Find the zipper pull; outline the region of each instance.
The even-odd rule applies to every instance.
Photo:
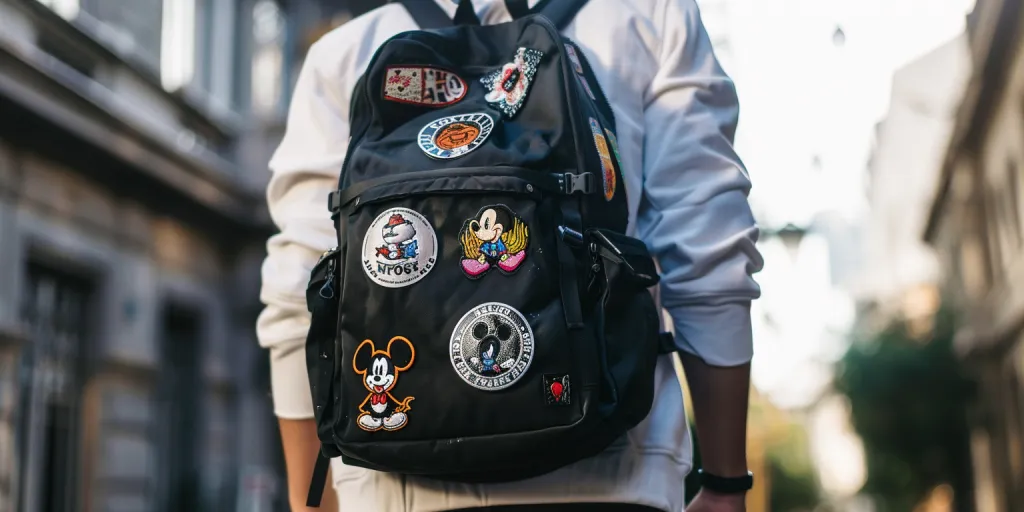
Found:
[[[318,264],[324,260],[329,254],[338,250],[337,246],[329,249],[323,252],[319,258],[318,257],[317,264]]]
[[[323,298],[328,300],[334,298],[334,292],[333,285],[335,261],[332,259],[328,261],[328,268],[327,279],[326,281],[319,291],[319,295]]]

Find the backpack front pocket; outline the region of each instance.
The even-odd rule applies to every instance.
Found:
[[[346,249],[341,271],[339,337],[342,351],[339,381],[346,406],[339,414],[337,437],[348,444],[435,439],[467,439],[569,426],[582,418],[585,395],[596,381],[596,346],[583,355],[567,329],[559,285],[558,235],[559,213],[558,179],[545,172],[521,169],[488,168],[411,174],[364,187],[343,197],[339,224]]]

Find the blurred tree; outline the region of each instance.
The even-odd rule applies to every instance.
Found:
[[[931,329],[923,333],[907,320],[899,318],[871,339],[853,343],[839,364],[835,384],[836,389],[848,397],[852,408],[853,426],[863,440],[866,454],[867,478],[862,491],[878,500],[880,512],[912,510],[936,485],[947,483],[953,487],[955,496],[954,511],[972,511],[972,481],[967,418],[967,406],[974,389],[952,349],[955,320],[947,309],[939,309]]]
[[[786,427],[785,433],[769,447],[767,469],[770,473],[770,493],[769,498],[770,510],[774,511],[797,512],[814,510],[821,500],[820,487],[815,474],[810,452],[809,439],[803,426],[795,422],[790,422]]]

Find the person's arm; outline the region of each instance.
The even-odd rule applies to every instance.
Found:
[[[644,183],[637,223],[638,235],[649,245],[663,272],[660,297],[673,322],[675,337],[689,382],[704,470],[723,477],[746,475],[746,425],[752,345],[750,303],[761,293],[751,275],[761,269],[763,261],[755,245],[759,233],[747,200],[751,185],[746,170],[732,147],[738,118],[738,101],[734,85],[717,62],[694,0],[662,0],[653,18],[658,37],[650,53],[658,68],[645,98]]]
[[[338,65],[338,54],[345,53],[333,40],[330,49],[318,42],[310,49],[295,86],[284,137],[270,162],[272,174],[267,191],[269,211],[279,231],[267,243],[268,253],[263,265],[261,299],[266,306],[258,319],[257,334],[261,345],[270,350],[272,394],[275,414],[278,418],[287,470],[289,502],[293,511],[304,511],[312,471],[319,447],[306,366],[304,346],[310,320],[305,300],[305,291],[311,270],[322,252],[336,244],[336,236],[327,206],[327,195],[335,189],[348,142],[348,96],[351,88],[333,73],[322,73],[321,68]],[[333,487],[327,484],[323,502],[320,511],[337,510]]]
[[[319,508],[310,508],[305,505],[308,491],[312,477],[313,469],[320,446],[317,436],[315,422],[311,419],[294,420],[279,418],[279,425],[282,441],[287,477],[288,494],[290,507],[293,512],[332,512],[338,510],[338,502],[336,494],[331,484],[325,487],[321,503]],[[327,478],[330,483],[331,476],[330,471]]]

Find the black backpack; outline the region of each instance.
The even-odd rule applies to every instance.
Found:
[[[481,27],[469,0],[462,0],[453,23],[432,0],[402,2],[424,29],[396,35],[380,46],[351,94],[351,139],[336,192],[330,194],[329,205],[338,235],[338,247],[325,253],[312,271],[306,299],[313,318],[307,340],[307,364],[321,449],[309,497],[310,506],[319,505],[329,457],[341,457],[346,465],[461,482],[511,481],[540,475],[600,452],[646,417],[652,405],[656,358],[671,349],[671,340],[659,331],[659,314],[648,288],[659,282],[656,267],[643,242],[626,236],[627,203],[618,160],[613,112],[581,50],[558,33],[586,1],[546,0],[529,12],[525,1],[506,0],[515,22]]]

